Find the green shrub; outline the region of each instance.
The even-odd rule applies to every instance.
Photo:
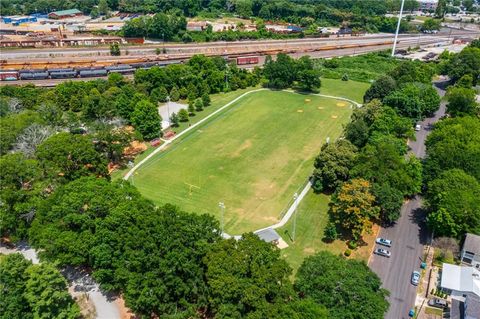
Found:
[[[344,253],[345,256],[348,257],[351,255],[351,250],[350,249],[346,249]]]

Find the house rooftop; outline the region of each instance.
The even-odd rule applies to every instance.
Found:
[[[83,13],[79,10],[77,9],[70,9],[68,10],[64,10],[51,12],[50,14],[54,14],[58,16],[65,16],[78,14]]]
[[[460,266],[444,263],[442,271],[441,286],[442,288],[447,289],[463,292],[470,292],[480,297],[480,271],[479,271],[472,267]]]
[[[261,239],[265,241],[266,242],[270,242],[277,241],[280,239],[280,235],[273,229],[271,228],[267,228],[256,232],[254,233]]]
[[[467,232],[463,246],[463,250],[466,251],[476,254],[480,254],[480,236],[468,233]]]

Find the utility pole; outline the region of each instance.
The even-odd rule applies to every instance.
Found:
[[[402,16],[405,0],[402,0],[401,5],[398,21],[395,35],[394,40],[394,42],[391,55],[393,57],[395,54],[396,47],[398,35],[400,27]]]
[[[219,202],[219,206],[221,213],[221,217],[220,222],[222,223],[220,223],[222,235],[224,232],[224,218],[225,204],[223,202]]]
[[[293,224],[292,239],[293,243],[295,240],[296,230],[296,226],[297,208],[297,203],[298,195],[296,192],[293,197],[294,201],[293,206],[294,204],[294,213],[293,211],[294,217]]]
[[[170,119],[170,114],[169,109],[170,97],[171,96],[167,95],[167,108],[168,120],[171,126]]]

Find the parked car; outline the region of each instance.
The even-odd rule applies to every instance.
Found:
[[[415,127],[415,131],[420,131],[421,129],[421,125],[419,124],[418,123]]]
[[[413,271],[411,278],[411,283],[416,286],[419,284],[420,278],[420,273],[417,271]]]
[[[446,308],[448,306],[447,301],[443,299],[435,298],[430,300],[429,299],[428,305],[433,306],[431,307]]]
[[[392,243],[392,241],[387,239],[381,238],[380,237],[376,239],[376,243],[382,245],[389,247],[391,247]]]
[[[391,255],[390,251],[380,248],[378,248],[373,252],[375,253],[382,256],[386,257],[390,257]]]

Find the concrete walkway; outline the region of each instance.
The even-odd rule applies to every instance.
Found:
[[[178,113],[182,109],[187,109],[188,105],[170,101],[159,106],[158,109],[159,114],[162,118],[162,130],[166,129],[166,128],[170,127],[170,116],[174,113]]]

